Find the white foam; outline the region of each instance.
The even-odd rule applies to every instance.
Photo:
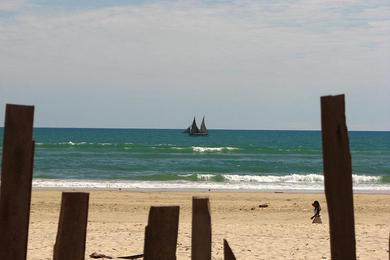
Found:
[[[197,174],[197,179],[203,181],[209,181],[214,177],[217,175],[209,174]]]
[[[323,184],[324,182],[324,176],[317,174],[309,174],[305,175],[301,174],[293,174],[289,175],[280,176],[270,175],[263,176],[243,175],[222,175],[226,180],[230,182],[246,182],[267,183],[301,183],[312,184],[316,183]],[[371,184],[378,183],[382,177],[378,176],[354,175],[356,174],[352,175],[354,185],[355,184]]]
[[[52,143],[36,143],[36,145],[69,145],[73,146],[86,145],[95,145],[108,146],[115,145],[117,144],[109,143],[99,143],[83,142],[79,142],[67,141],[69,142]],[[127,143],[125,144],[129,145],[132,143]]]
[[[378,183],[381,179],[381,177],[379,176],[374,176],[358,175],[354,175],[354,174],[352,175],[353,179],[353,183],[359,184],[362,183]]]
[[[267,183],[318,183],[322,183],[323,181],[323,176],[315,174],[304,175],[294,174],[290,174],[292,175],[280,176],[269,175],[263,176],[241,175],[223,175],[224,178],[230,182],[246,182]]]
[[[202,153],[205,152],[222,152],[223,150],[234,151],[232,150],[237,150],[240,148],[232,147],[203,147],[193,146],[192,148],[194,152],[198,152]]]
[[[223,147],[192,147],[193,151],[196,152],[202,152],[200,153],[207,152],[221,152],[223,149]]]
[[[171,149],[178,150],[183,150],[186,148],[180,147],[171,147]]]
[[[226,147],[227,150],[231,151],[235,150],[239,150],[239,148],[233,147]]]
[[[139,189],[152,190],[207,190],[229,190],[252,191],[261,191],[267,190],[271,191],[275,190],[296,191],[323,191],[324,187],[323,183],[312,183],[309,185],[306,183],[261,183],[255,182],[251,183],[243,182],[230,183],[224,182],[207,182],[171,181],[162,182],[158,181],[132,181],[84,180],[67,180],[33,179],[33,188],[59,188],[82,189],[124,189],[135,190]],[[373,185],[365,184],[355,185],[354,183],[354,191],[381,192],[390,192],[390,184]]]
[[[85,142],[79,142],[77,143],[71,141],[59,143],[61,145],[71,145],[72,146],[81,145],[88,144]]]

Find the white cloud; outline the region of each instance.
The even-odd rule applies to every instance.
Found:
[[[96,109],[107,100],[124,110],[144,110],[157,125],[164,126],[164,121],[181,107],[182,111],[177,121],[194,113],[193,108],[202,101],[206,111],[220,118],[228,117],[237,110],[238,115],[248,114],[228,123],[221,122],[219,127],[272,127],[272,120],[263,126],[267,115],[261,115],[257,125],[251,125],[251,119],[259,114],[253,111],[273,110],[287,128],[296,125],[287,107],[300,103],[296,109],[310,109],[304,103],[307,98],[318,99],[319,95],[344,92],[353,93],[359,89],[372,88],[383,95],[390,95],[385,89],[390,80],[387,71],[390,66],[389,4],[385,2],[380,6],[361,1],[315,1],[303,0],[291,2],[272,2],[244,1],[206,5],[193,2],[181,2],[159,3],[76,11],[30,12],[11,19],[0,19],[0,72],[0,91],[5,92],[5,97],[41,103],[48,107],[54,103],[43,100],[42,95],[55,100],[57,106],[62,104],[64,112],[68,102],[62,101],[61,96],[70,99],[81,109],[85,98],[89,96],[89,104]],[[318,127],[318,111],[314,111],[304,121],[314,128]],[[141,126],[147,124],[145,117],[133,115],[132,121]],[[164,102],[163,108],[156,111],[149,107]],[[377,96],[371,93],[367,97],[374,101]],[[115,124],[114,119],[107,118],[108,124]],[[282,103],[279,109],[274,108],[275,103]],[[21,98],[21,93],[32,93]]]
[[[22,7],[25,2],[25,0],[1,0],[0,3],[0,11],[14,11],[18,10]]]

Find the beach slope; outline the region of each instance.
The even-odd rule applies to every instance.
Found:
[[[211,205],[212,229],[213,240],[212,251],[213,259],[223,259],[223,238],[227,239],[238,259],[330,259],[329,232],[327,208],[324,193],[282,193],[226,192],[195,193],[191,192],[139,192],[117,191],[91,191],[90,196],[90,205],[86,252],[86,259],[90,259],[89,254],[96,252],[114,256],[122,256],[139,254],[143,252],[144,231],[150,206],[167,205],[180,205],[179,231],[177,255],[179,259],[190,259],[191,227],[191,211],[192,195],[209,196]],[[354,194],[357,253],[359,259],[388,259],[388,248],[390,209],[390,194]],[[32,197],[28,254],[28,259],[35,260],[52,259],[52,252],[57,230],[61,192],[54,190],[33,190]],[[312,208],[311,203],[315,200],[320,201],[322,209],[322,219],[324,224],[311,224]],[[260,208],[259,204],[268,204],[267,208]]]

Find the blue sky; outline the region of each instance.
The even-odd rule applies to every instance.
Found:
[[[351,130],[390,130],[390,11],[390,1],[329,0],[263,1],[48,1],[1,0],[0,5],[0,125],[4,120],[4,107],[6,103],[35,104],[35,126],[64,127],[129,127],[184,128],[190,123],[194,115],[198,117],[205,115],[210,128],[254,129],[320,129],[320,96],[346,93],[347,123]]]

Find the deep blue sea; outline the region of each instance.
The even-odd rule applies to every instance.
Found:
[[[214,189],[255,190],[323,190],[323,177],[321,131],[272,131],[238,130],[210,130],[208,137],[194,137],[183,134],[182,130],[144,129],[83,129],[61,128],[34,128],[34,135],[36,145],[34,167],[34,187],[71,187],[149,189]],[[390,192],[390,132],[350,132],[349,136],[352,157],[354,190]],[[2,145],[3,131],[0,127],[0,140]]]

